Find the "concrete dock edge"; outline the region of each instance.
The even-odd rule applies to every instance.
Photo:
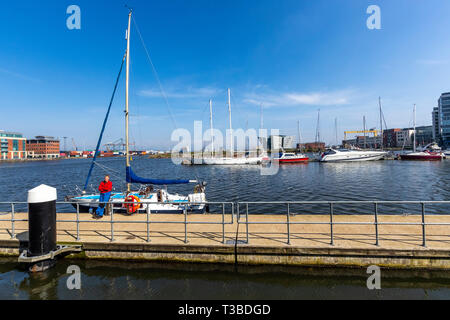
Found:
[[[450,269],[450,250],[437,250],[424,248],[409,250],[374,248],[375,249],[321,248],[287,247],[274,247],[254,246],[245,244],[204,246],[192,245],[138,244],[122,243],[102,243],[87,242],[82,243],[83,253],[67,256],[76,259],[124,260],[137,261],[148,261],[171,262],[228,264],[251,265],[274,265],[297,266],[332,267],[366,267],[370,265],[377,265],[384,268],[401,269],[438,269],[445,270]],[[0,256],[18,256],[21,249],[26,247],[26,243],[11,239],[13,240],[0,240]]]

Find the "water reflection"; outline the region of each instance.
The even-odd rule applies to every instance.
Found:
[[[178,264],[88,261],[60,261],[56,267],[40,275],[32,275],[19,268],[13,260],[0,259],[0,299],[7,299],[286,299],[385,299],[450,299],[450,277],[447,272],[432,271],[382,271],[382,291],[371,291],[366,288],[367,275],[364,269],[297,268],[276,266],[266,267],[235,266],[231,265]],[[70,264],[78,264],[82,271],[81,282],[82,286],[81,290],[68,290],[65,285],[69,275],[65,272]]]

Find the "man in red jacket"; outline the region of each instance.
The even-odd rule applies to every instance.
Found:
[[[96,216],[100,218],[103,217],[104,211],[105,203],[109,202],[111,196],[112,186],[109,175],[106,175],[104,179],[105,180],[100,183],[98,190],[100,191],[99,205],[96,211]]]

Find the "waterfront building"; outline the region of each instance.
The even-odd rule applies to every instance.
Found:
[[[397,144],[397,132],[399,132],[402,130],[398,128],[394,128],[392,129],[385,129],[383,132],[383,143],[384,147],[389,148],[394,148],[398,147]]]
[[[440,122],[439,107],[434,107],[432,113],[432,119],[433,141],[434,141],[440,144],[441,140],[441,131]]]
[[[416,128],[416,137],[417,145],[426,146],[426,145],[435,141],[433,132],[433,126],[419,126],[417,127]]]
[[[303,150],[312,152],[323,151],[325,150],[325,143],[323,142],[313,142],[311,143],[301,143],[297,144],[297,149],[299,150]]]
[[[27,150],[32,151],[34,158],[47,159],[54,159],[60,157],[60,141],[54,137],[44,136],[36,136],[35,139],[31,139],[27,140]]]
[[[271,135],[267,140],[267,146],[269,150],[278,150],[283,148],[284,149],[289,149],[293,148],[294,138],[293,136],[277,135]]]
[[[450,147],[450,92],[442,93],[438,101],[439,115],[439,126],[442,144],[443,144],[445,148]]]
[[[0,160],[26,159],[27,155],[26,146],[26,140],[21,133],[13,132],[7,132],[0,129]]]
[[[411,147],[413,146],[413,142],[414,130],[411,128],[406,128],[400,130],[396,132],[396,147],[402,148],[405,147]]]
[[[344,141],[342,143],[344,147],[349,147],[368,148],[380,148],[383,141],[383,140],[382,136],[358,136],[353,139],[342,140]]]

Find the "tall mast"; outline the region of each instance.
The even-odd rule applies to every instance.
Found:
[[[416,104],[414,104],[413,115],[414,113],[413,119],[414,117],[413,122],[414,127],[413,130],[413,151],[416,152]]]
[[[379,104],[380,120],[380,126],[381,142],[381,149],[385,148],[384,147],[384,138],[383,133],[382,116],[382,110],[381,101],[381,97],[379,97]]]
[[[263,107],[261,102],[260,107],[260,129],[263,129]]]
[[[366,123],[365,116],[363,116],[363,124],[364,140],[364,149],[366,149]]]
[[[299,120],[297,120],[297,126],[298,140],[299,148],[300,150],[301,138],[300,131],[300,127]]]
[[[316,141],[314,142],[319,143],[320,141],[320,109],[318,109],[318,113],[316,129],[316,139],[315,137]]]
[[[125,110],[125,123],[126,145],[126,165],[128,169],[130,167],[129,146],[129,72],[130,50],[130,38],[131,18],[132,12],[130,9],[128,23],[128,27],[126,35],[127,40],[126,69],[126,85],[125,100],[126,98],[125,105],[126,109]],[[130,183],[127,183],[127,190],[130,191],[131,187]]]
[[[228,90],[228,101],[229,119],[230,137],[230,143],[231,155],[233,158],[234,154],[233,137],[232,124],[231,107],[231,93],[229,87]]]
[[[212,99],[209,100],[210,110],[210,127],[211,133],[212,149],[212,156],[214,156],[214,143],[213,126],[213,122],[212,105]]]

